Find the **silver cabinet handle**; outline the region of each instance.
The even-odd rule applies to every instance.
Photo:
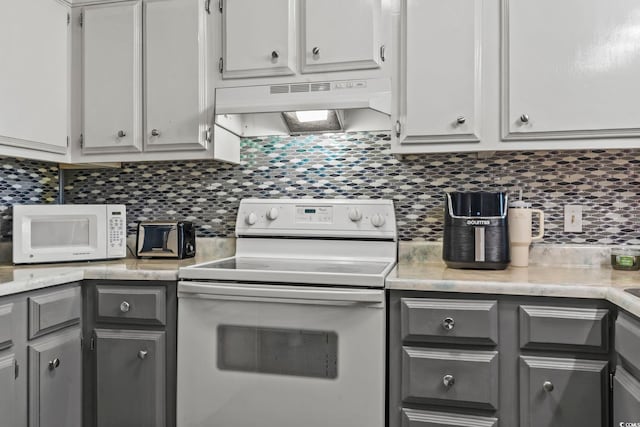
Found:
[[[138,358],[142,360],[146,359],[147,355],[148,355],[148,351],[144,350],[140,350],[138,353]]]
[[[554,386],[552,382],[550,381],[546,381],[543,383],[543,387],[544,391],[549,392],[553,391],[554,390]]]
[[[455,379],[453,375],[448,374],[443,377],[443,385],[448,388],[452,387],[455,383]]]
[[[60,360],[57,358],[52,359],[54,360],[49,361],[48,365],[49,369],[49,370],[53,370],[59,367],[60,365]]]
[[[312,50],[312,52],[314,56],[318,56],[320,52],[320,51],[319,47],[314,47]]]
[[[528,123],[530,119],[528,115],[529,114],[522,114],[520,117],[520,121],[523,123]]]
[[[120,310],[122,313],[126,313],[130,311],[131,306],[130,305],[127,301],[123,301],[120,305]]]
[[[449,317],[448,317],[443,320],[442,325],[443,329],[447,330],[448,331],[453,330],[455,326],[455,322],[453,318]]]
[[[119,130],[117,136],[120,138],[122,138],[126,136],[126,132],[123,130]]]
[[[160,136],[160,131],[157,129],[152,129],[151,134],[152,136],[156,137]]]
[[[278,61],[277,60],[279,59],[280,55],[278,51],[277,50],[273,50],[275,51],[272,51],[271,56],[272,60]]]
[[[465,123],[466,122],[466,118],[463,116],[458,116],[456,120],[457,124],[461,124],[460,125]]]

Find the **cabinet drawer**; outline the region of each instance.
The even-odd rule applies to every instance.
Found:
[[[581,351],[607,352],[609,337],[609,310],[603,309],[564,307],[536,306],[524,305],[519,307],[520,337],[520,347],[528,349],[565,349],[569,347],[580,347]]]
[[[166,293],[164,287],[107,286],[96,286],[97,300],[97,321],[122,323],[166,325]]]
[[[495,410],[498,406],[498,379],[499,375],[498,352],[494,351],[469,351],[425,349],[412,347],[403,347],[402,370],[402,392],[403,400],[410,402],[455,406],[472,407]]]
[[[498,343],[498,328],[497,301],[444,299],[404,298],[401,301],[401,321],[402,339],[406,341],[458,342],[494,345]]]
[[[627,314],[621,312],[616,322],[615,331],[615,347],[617,352],[625,362],[629,364],[636,370],[640,372],[640,322]]]
[[[494,418],[448,413],[427,411],[422,411],[410,409],[402,409],[402,427],[498,427],[498,419]]]
[[[79,286],[76,287],[47,293],[39,296],[29,297],[28,307],[29,313],[29,340],[66,327],[74,324],[79,323],[81,314],[81,291]]]
[[[579,359],[520,356],[520,427],[559,426],[601,427],[606,425],[608,398],[607,388],[608,370],[608,362],[601,360],[583,360]]]
[[[0,351],[10,348],[13,344],[13,339],[12,335],[14,307],[13,303],[7,303],[5,304],[0,304]]]

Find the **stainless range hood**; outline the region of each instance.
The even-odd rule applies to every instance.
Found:
[[[314,133],[365,131],[389,131],[391,108],[391,84],[389,79],[363,79],[359,80],[348,80],[221,88],[216,89],[215,116],[216,124],[241,137],[249,137]]]

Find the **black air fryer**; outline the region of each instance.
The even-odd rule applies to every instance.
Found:
[[[507,217],[508,209],[508,196],[502,192],[453,192],[446,194],[445,205],[445,217],[443,251],[443,258],[448,267],[466,269],[505,269],[510,262],[509,251],[508,221]]]

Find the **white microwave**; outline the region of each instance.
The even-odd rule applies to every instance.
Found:
[[[13,263],[18,264],[77,261],[122,258],[126,257],[126,207],[122,205],[106,205],[13,205]]]

